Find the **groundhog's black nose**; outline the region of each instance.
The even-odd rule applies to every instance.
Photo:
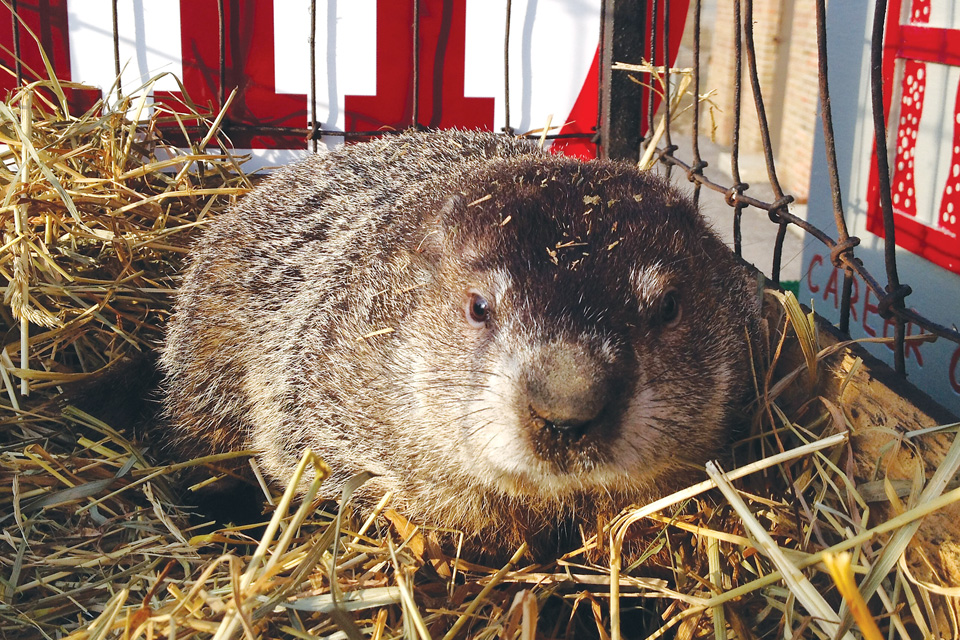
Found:
[[[587,430],[608,404],[610,396],[609,376],[603,363],[581,345],[566,343],[554,343],[547,347],[536,367],[531,368],[527,381],[527,397],[532,418],[537,425],[574,436],[579,436]]]

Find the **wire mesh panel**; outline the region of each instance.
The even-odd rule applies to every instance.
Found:
[[[854,249],[861,241],[849,234],[843,208],[844,200],[839,181],[827,72],[829,56],[826,47],[826,10],[823,2],[817,2],[817,28],[819,52],[819,88],[824,146],[833,204],[835,230],[818,228],[788,211],[792,198],[781,189],[766,110],[764,89],[759,82],[754,27],[753,2],[734,3],[734,41],[736,49],[736,69],[734,73],[735,119],[730,172],[733,178],[730,184],[720,184],[704,176],[696,140],[692,143],[693,159],[683,159],[670,144],[660,147],[660,161],[684,169],[690,180],[724,194],[734,210],[735,225],[742,207],[749,206],[767,211],[778,228],[770,274],[778,281],[782,257],[782,244],[788,225],[796,225],[825,246],[832,262],[843,274],[840,328],[845,332],[849,329],[851,293],[855,276],[861,280],[877,299],[877,309],[880,316],[894,324],[895,368],[904,374],[905,328],[908,322],[932,334],[957,342],[960,338],[956,330],[933,321],[905,304],[904,300],[911,288],[899,281],[891,191],[887,168],[886,131],[882,72],[884,22],[887,6],[882,0],[876,3],[872,43],[874,76],[871,80],[877,149],[875,156],[878,181],[879,210],[883,211],[883,234],[885,238],[885,281],[874,276],[855,255]],[[740,179],[738,144],[744,110],[742,103],[745,82],[749,83],[755,104],[768,179],[773,192],[773,201],[757,199]],[[695,27],[695,65],[699,83],[700,65],[700,31]],[[699,1],[694,6],[695,24],[699,24],[701,7]]]

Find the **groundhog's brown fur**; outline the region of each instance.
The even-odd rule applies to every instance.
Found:
[[[166,409],[178,441],[204,454],[247,446],[260,451],[259,462],[271,478],[283,483],[309,446],[336,470],[324,493],[336,498],[345,480],[363,469],[379,474],[362,489],[360,500],[373,501],[386,489],[395,492],[394,507],[416,522],[478,532],[492,549],[507,549],[521,537],[555,536],[561,522],[570,530],[693,479],[690,470],[724,451],[752,389],[749,337],[758,335],[759,305],[756,282],[709,229],[691,203],[660,178],[620,163],[578,160],[545,154],[530,142],[480,132],[411,133],[341,148],[280,170],[230,212],[212,223],[197,246],[179,295],[162,362],[166,377]]]

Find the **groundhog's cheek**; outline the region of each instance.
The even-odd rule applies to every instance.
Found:
[[[672,447],[676,445],[677,434],[673,433],[677,422],[682,422],[684,416],[677,416],[677,407],[668,400],[662,390],[649,386],[639,385],[628,402],[618,429],[615,443],[611,450],[616,463],[628,471],[639,466],[641,469],[652,462],[667,456]]]
[[[464,455],[468,463],[480,465],[498,475],[503,474],[518,476],[529,474],[533,469],[536,458],[527,441],[522,424],[517,415],[516,385],[506,375],[496,375],[490,377],[479,396],[475,399],[460,428]]]
[[[682,390],[676,381],[667,380],[665,375],[663,384],[639,382],[622,418],[617,440],[611,448],[615,464],[620,465],[632,475],[655,475],[660,467],[680,462],[698,465],[719,454],[718,447],[725,441],[728,427],[727,413],[730,370],[700,362],[700,369],[696,374],[699,379],[697,384],[689,384]]]

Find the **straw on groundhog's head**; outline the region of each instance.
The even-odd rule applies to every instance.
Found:
[[[455,133],[415,134],[348,146],[280,171],[206,231],[185,277],[163,357],[169,415],[180,442],[204,453],[243,446],[258,449],[260,465],[280,483],[289,476],[307,446],[322,456],[337,472],[324,491],[335,498],[345,479],[364,469],[380,474],[363,490],[362,500],[393,490],[396,507],[414,521],[481,532],[507,531],[513,534],[486,539],[494,548],[562,522],[588,521],[693,479],[691,470],[722,453],[752,389],[749,338],[758,334],[759,304],[755,282],[683,197],[659,178],[622,163],[588,162],[542,154],[535,146],[496,135]]]

